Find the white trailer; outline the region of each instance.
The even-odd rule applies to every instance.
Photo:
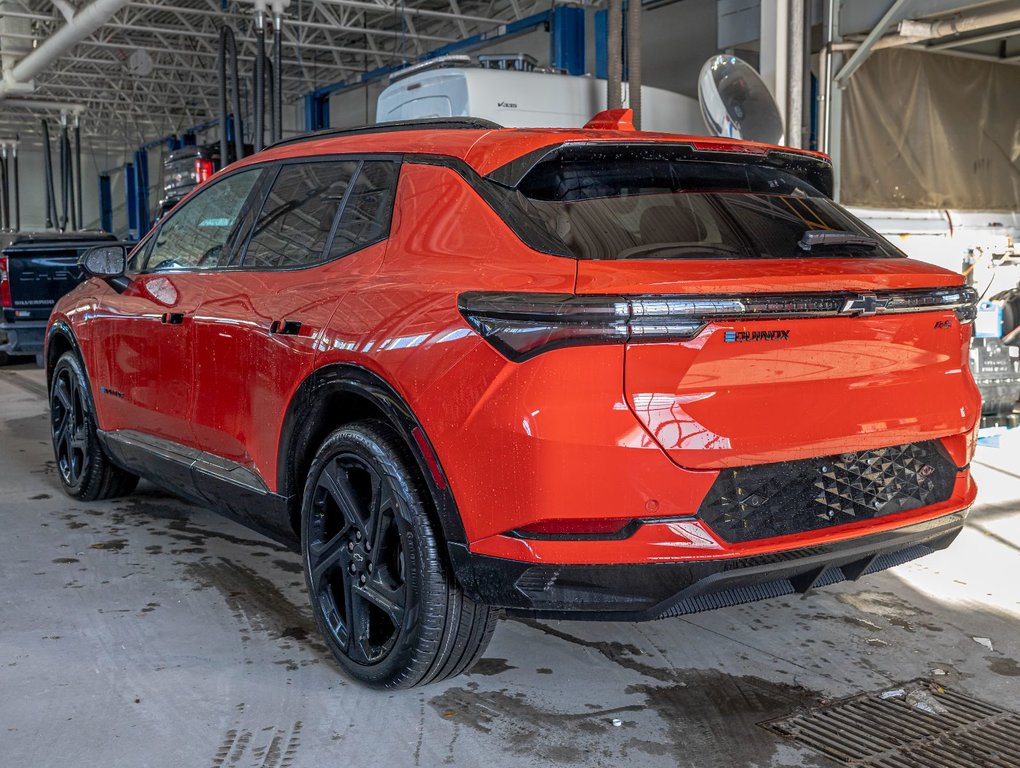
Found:
[[[406,76],[390,84],[378,97],[376,119],[380,122],[440,117],[474,117],[488,119],[506,127],[529,127],[558,128],[581,127],[597,113],[607,108],[607,83],[601,79],[544,72],[459,67],[429,69]],[[697,100],[664,89],[642,86],[642,130],[702,135],[707,132]],[[625,107],[627,103],[627,85],[623,85]]]

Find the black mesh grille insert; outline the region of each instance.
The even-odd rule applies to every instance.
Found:
[[[726,542],[741,542],[813,530],[910,510],[947,500],[952,492],[957,469],[937,440],[832,456],[722,470],[699,509],[698,515]]]

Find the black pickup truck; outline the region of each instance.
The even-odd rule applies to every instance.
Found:
[[[117,240],[114,236],[103,232],[85,231],[69,233],[0,233],[0,363],[6,362],[8,356],[36,355],[37,363],[41,361],[45,328],[52,308],[56,301],[79,283],[83,278],[78,262],[80,255],[91,246]]]

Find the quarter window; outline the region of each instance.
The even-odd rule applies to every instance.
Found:
[[[253,196],[253,191],[262,171],[260,167],[238,172],[215,182],[173,212],[162,224],[154,239],[154,244],[145,256],[143,271],[158,271],[182,269],[213,269],[222,265],[227,258],[226,245],[242,211]]]
[[[384,239],[388,236],[400,164],[395,161],[366,161],[357,177],[339,220],[329,254],[330,258],[336,258]]]
[[[327,161],[323,162],[303,162],[284,165],[280,171],[268,194],[246,250],[242,266],[260,269],[302,267],[319,263],[324,259],[326,246],[338,212],[347,192],[349,184],[359,165],[357,161]]]

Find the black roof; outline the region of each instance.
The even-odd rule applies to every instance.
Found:
[[[487,130],[500,129],[504,127],[494,122],[482,118],[464,117],[440,117],[414,120],[381,122],[376,124],[349,128],[330,128],[302,134],[273,143],[266,149],[302,142],[350,135],[380,133],[429,129],[434,130],[455,130],[460,129]]]

